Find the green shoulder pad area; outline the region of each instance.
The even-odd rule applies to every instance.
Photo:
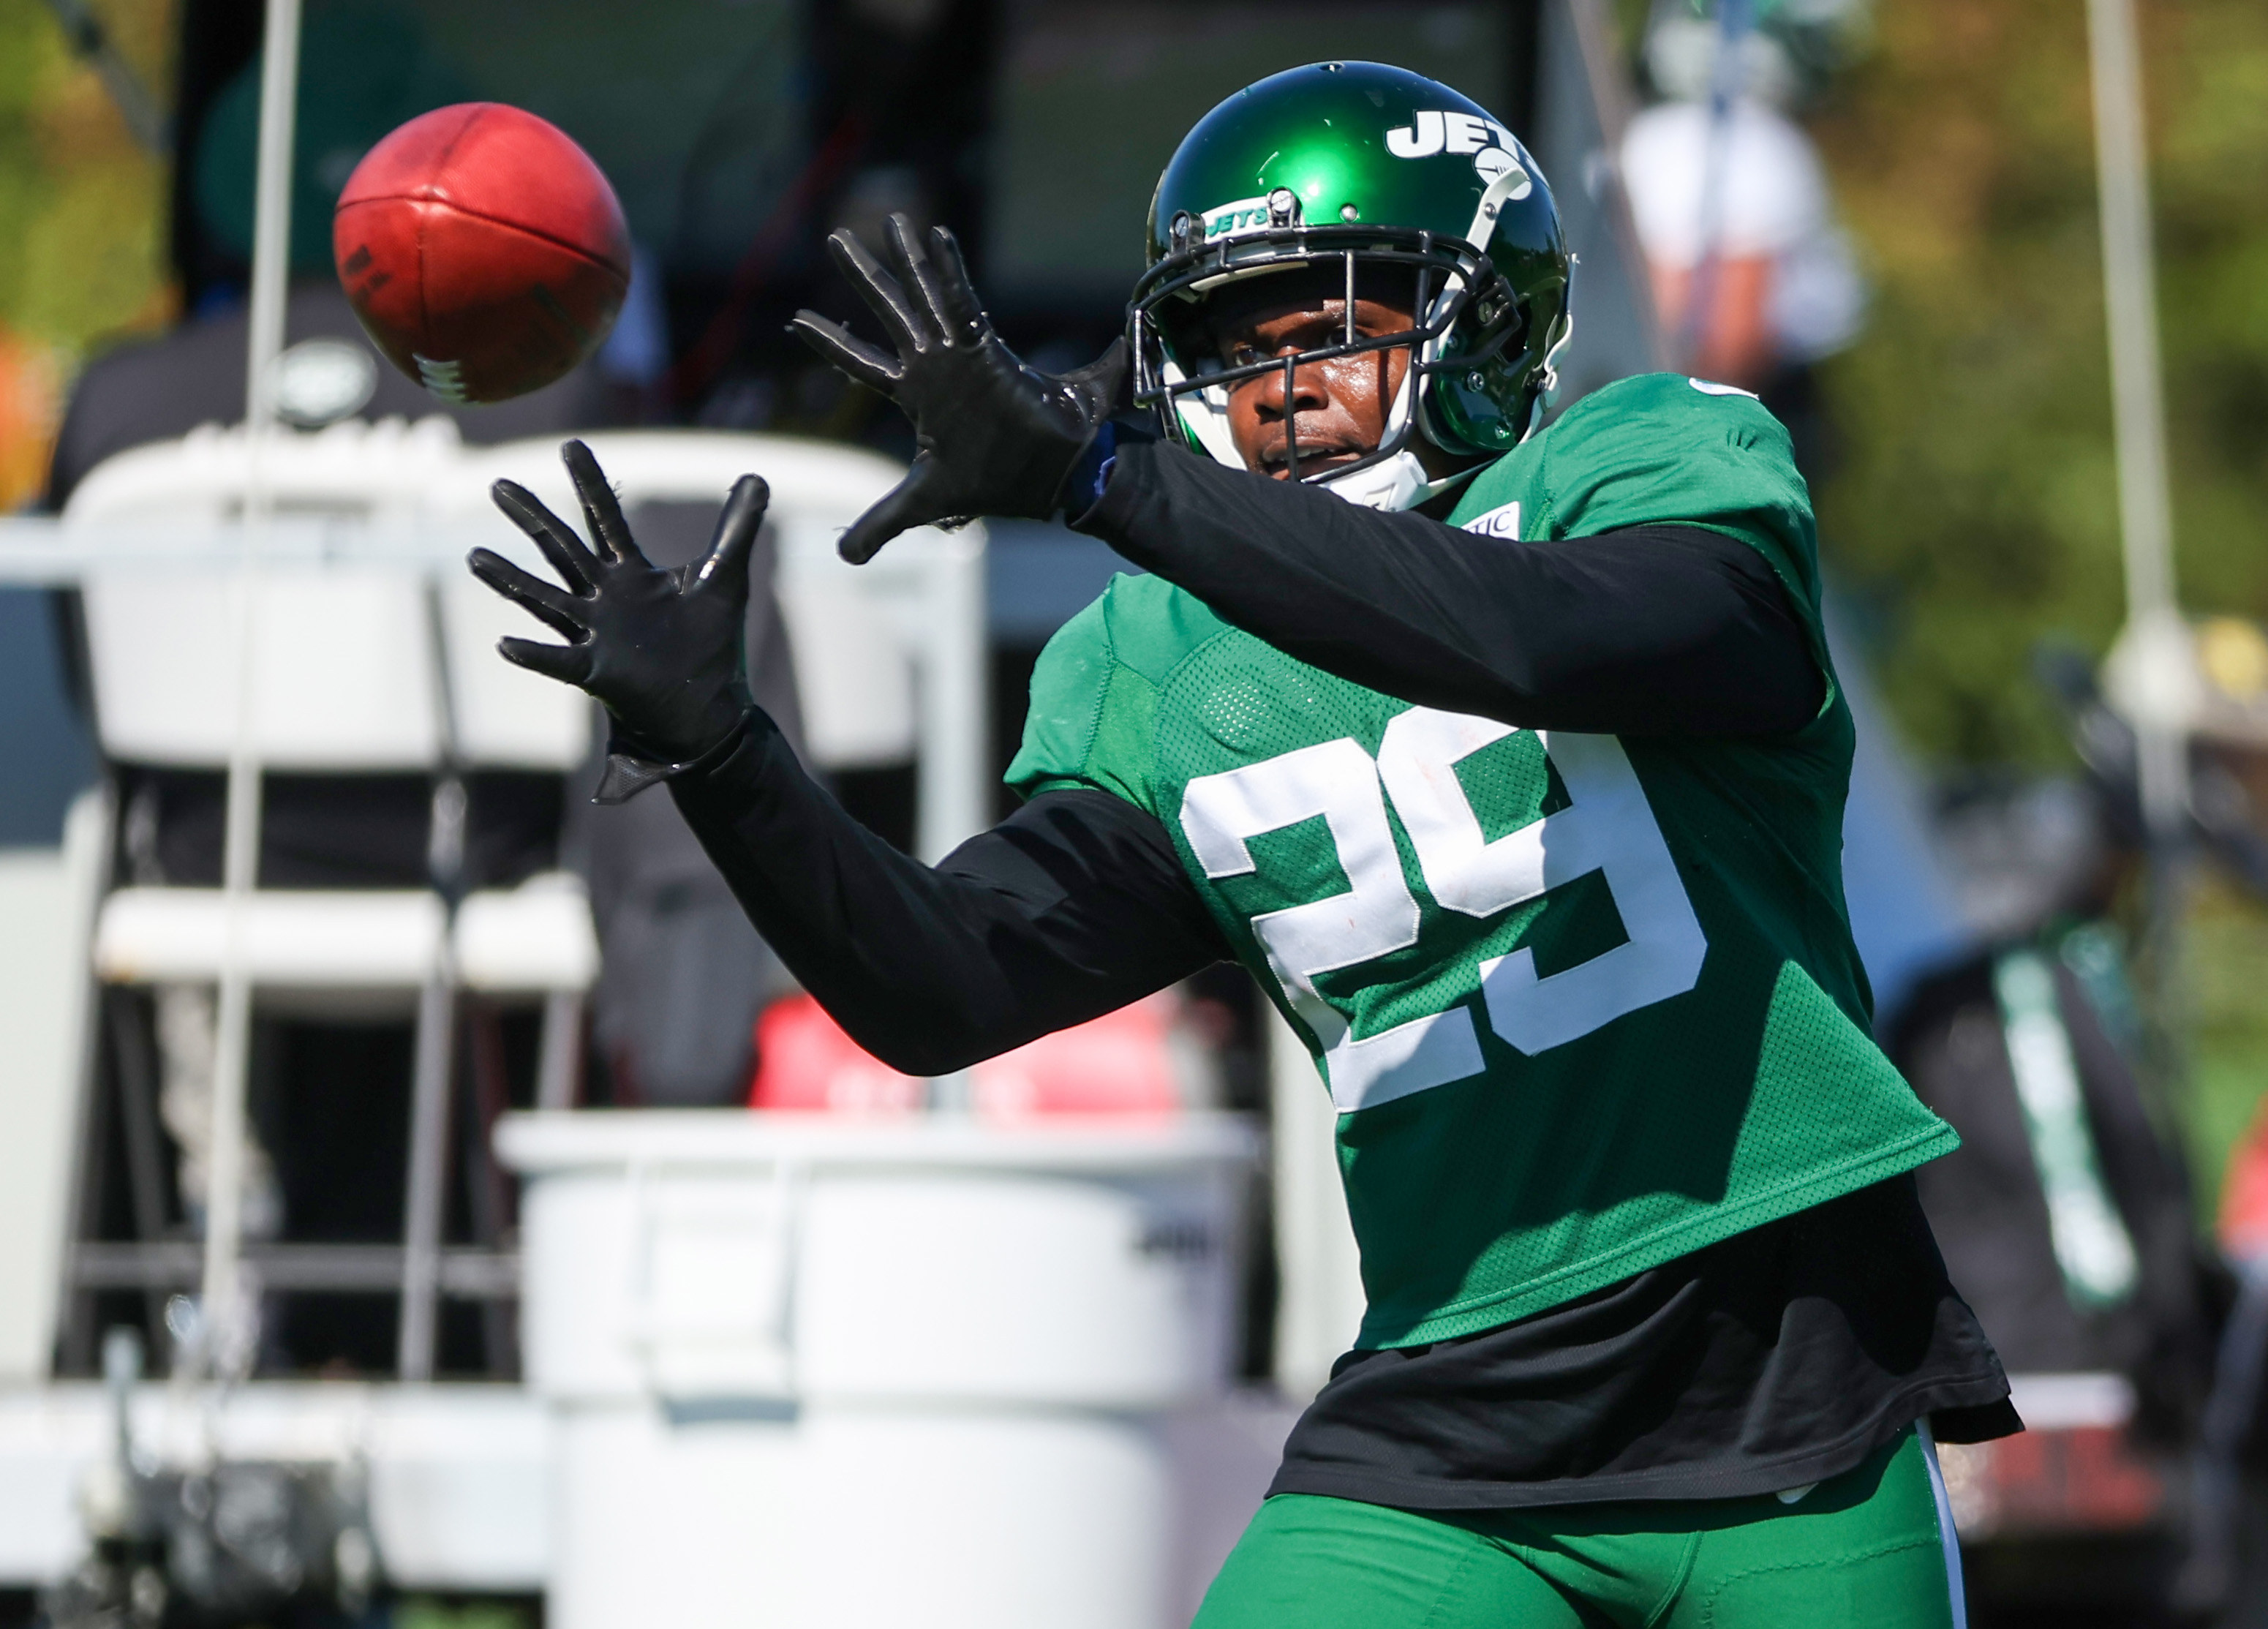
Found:
[[[1230,630],[1205,605],[1160,577],[1116,575],[1100,597],[1063,626],[1046,645],[1034,670],[1024,738],[1004,780],[1020,798],[1076,785],[1105,790],[1152,811],[1156,699],[1164,678],[1185,656]]]
[[[1786,429],[1752,394],[1677,374],[1647,374],[1615,382],[1578,402],[1543,436],[1541,478],[1547,506],[1535,535],[1578,536],[1649,523],[1683,521],[1729,530],[1760,546],[1801,600],[1816,608],[1818,582],[1814,520],[1808,489],[1795,466]]]
[[[1578,538],[1642,525],[1683,523],[1724,532],[1756,549],[1786,586],[1832,688],[1833,672],[1824,638],[1815,526],[1808,488],[1795,467],[1788,432],[1751,393],[1680,374],[1655,373],[1625,378],[1591,392],[1546,428],[1477,475],[1451,520],[1528,541]],[[1498,518],[1517,515],[1510,527]]]

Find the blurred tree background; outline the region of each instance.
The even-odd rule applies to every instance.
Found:
[[[2060,729],[2027,668],[2039,638],[2064,634],[2100,653],[2117,630],[2123,605],[2084,11],[2074,0],[1904,0],[1876,9],[1874,45],[1811,121],[1876,285],[1873,319],[1859,344],[1828,365],[1826,387],[1844,432],[1841,467],[1820,495],[1822,547],[1843,579],[1883,609],[1880,675],[1915,747],[1939,763],[2054,766],[2069,761]],[[2189,610],[2268,616],[2268,10],[2250,0],[2149,0],[2142,5],[2179,578]]]
[[[2029,669],[2034,648],[2052,637],[2103,653],[2124,615],[2084,6],[2076,0],[1901,0],[1875,7],[1872,46],[1809,117],[1875,286],[1872,320],[1855,347],[1825,365],[1824,387],[1840,429],[1840,463],[1818,496],[1822,553],[1843,583],[1873,608],[1875,671],[1911,744],[1940,775],[1981,768],[2053,772],[2073,763],[2061,723]],[[2188,611],[2268,619],[2268,12],[2255,0],[2140,0],[2179,585]],[[2268,912],[2222,880],[2206,876],[2194,899],[2183,955],[2191,1070],[2182,1106],[2204,1206],[2213,1203],[2226,1156],[2268,1083]]]
[[[165,159],[136,144],[95,70],[73,57],[54,9],[43,0],[0,0],[0,512],[18,507],[40,490],[55,420],[67,381],[91,350],[123,335],[162,328],[173,316],[173,300],[166,253],[167,168]],[[172,43],[172,0],[94,0],[93,13],[144,85],[163,94]]]

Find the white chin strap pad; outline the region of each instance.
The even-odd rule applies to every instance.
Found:
[[[1389,458],[1342,475],[1322,476],[1313,483],[1356,505],[1394,513],[1421,503],[1425,473],[1408,443],[1418,373],[1414,368],[1406,372],[1387,415],[1385,435],[1388,439],[1399,433],[1404,436],[1403,449]]]
[[[1411,443],[1418,432],[1410,423],[1415,410],[1415,387],[1420,376],[1414,368],[1406,372],[1388,417],[1388,436],[1406,431],[1403,447],[1390,457],[1341,475],[1322,476],[1314,483],[1352,503],[1388,513],[1411,509],[1462,483],[1473,472],[1465,470],[1437,483],[1430,480]]]
[[[1395,513],[1415,506],[1431,496],[1430,484],[1418,456],[1406,447],[1391,457],[1338,476],[1326,476],[1313,483],[1357,505]]]

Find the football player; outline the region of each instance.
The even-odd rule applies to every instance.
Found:
[[[1780,426],[1746,393],[1675,375],[1623,380],[1541,421],[1569,320],[1569,262],[1545,179],[1505,126],[1447,87],[1389,67],[1333,62],[1273,76],[1225,102],[1190,132],[1160,178],[1127,341],[1089,369],[1055,378],[1024,366],[993,334],[948,235],[890,224],[887,265],[844,233],[831,247],[887,333],[880,348],[806,313],[805,337],[910,415],[921,449],[906,481],[845,534],[853,560],[915,524],[1060,512],[1138,565],[1054,638],[1035,671],[1012,816],[930,869],[871,837],[806,777],[740,673],[741,569],[765,501],[754,477],[734,489],[707,563],[674,576],[645,564],[587,450],[566,448],[595,549],[508,482],[497,496],[567,579],[563,591],[483,553],[475,571],[568,637],[566,646],[507,641],[505,655],[599,696],[615,720],[607,798],[664,780],[759,928],[850,1035],[900,1070],[937,1075],[1104,1012],[1227,955],[1248,967],[1311,1050],[1330,1095],[1369,1307],[1357,1341],[1291,1434],[1273,1490],[1206,1597],[1201,1629],[1959,1624],[1958,1555],[1932,1445],[2017,1429],[1999,1362],[1946,1277],[1909,1173],[1955,1142],[1875,1049],[1838,869],[1853,726],[1824,644],[1809,501]],[[1157,440],[1111,427],[1129,364]]]

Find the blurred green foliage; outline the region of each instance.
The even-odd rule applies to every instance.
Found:
[[[453,1603],[427,1596],[406,1596],[392,1607],[392,1629],[532,1629],[535,1613],[516,1602],[490,1600]]]
[[[54,13],[41,0],[0,0],[0,332],[63,351],[67,365],[110,335],[159,325],[171,313],[165,248],[167,171],[164,161],[136,145],[95,72],[71,57]],[[94,0],[94,9],[145,85],[161,90],[168,84],[172,0]]]
[[[1818,496],[1822,553],[1845,585],[1874,601],[1874,670],[1911,744],[1942,770],[1965,765],[2068,766],[2065,730],[2029,671],[2036,642],[2058,635],[2102,653],[2124,614],[2084,8],[2067,0],[2004,0],[1990,7],[1936,0],[1877,5],[1873,48],[1810,118],[1875,284],[1875,306],[1863,338],[1824,369],[1823,383],[1840,431],[1840,464]],[[2178,580],[2185,609],[2268,619],[2268,10],[2253,0],[2150,0],[2138,5],[2144,49]],[[2186,914],[2172,1021],[2187,1063],[2176,1100],[2196,1179],[2201,1220],[2210,1225],[2228,1160],[2268,1086],[2268,912],[2223,881],[2206,876]]]
[[[2218,1209],[2228,1155],[2254,1122],[2268,1078],[2268,1007],[2260,996],[2268,977],[2268,915],[2257,901],[2216,879],[2208,879],[2193,898],[2181,950],[2188,1070],[2179,1109],[2195,1180],[2200,1221],[2209,1227]]]
[[[1888,698],[1916,747],[1939,763],[2055,764],[2069,760],[2060,728],[2027,670],[2035,641],[2062,633],[2100,652],[2117,631],[2123,610],[2084,9],[2066,0],[1906,0],[1876,8],[1874,48],[1811,118],[1876,287],[1874,315],[1860,343],[1826,366],[1824,384],[1841,431],[1841,463],[1819,494],[1822,552],[1847,584],[1878,601],[1884,636],[1875,656]],[[2142,6],[2179,579],[2188,608],[2268,617],[2268,10],[2253,0],[2157,0]]]

